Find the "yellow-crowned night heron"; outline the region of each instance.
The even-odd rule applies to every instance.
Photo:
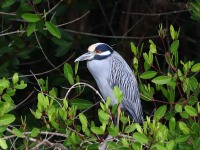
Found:
[[[135,122],[139,123],[143,122],[143,116],[141,104],[139,94],[137,82],[135,76],[134,76],[132,71],[124,59],[115,51],[108,45],[104,43],[96,43],[89,46],[88,51],[88,52],[82,55],[75,60],[75,62],[80,61],[87,60],[87,66],[89,70],[95,79],[102,95],[105,100],[109,97],[111,98],[111,103],[112,107],[113,105],[118,103],[117,99],[114,96],[113,89],[115,85],[118,86],[124,95],[122,102],[119,107],[126,112]]]

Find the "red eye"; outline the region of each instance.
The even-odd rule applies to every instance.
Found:
[[[101,51],[99,50],[95,50],[96,53],[101,53]]]

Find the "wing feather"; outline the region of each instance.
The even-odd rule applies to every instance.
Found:
[[[142,109],[139,94],[138,87],[136,79],[127,63],[124,60],[117,52],[114,52],[111,56],[110,62],[111,66],[109,75],[108,80],[109,84],[111,87],[113,89],[115,85],[119,87],[122,92],[123,92],[124,96],[122,103],[122,104],[125,109],[131,115],[129,116],[135,120],[135,122],[142,122],[143,120],[142,113]]]

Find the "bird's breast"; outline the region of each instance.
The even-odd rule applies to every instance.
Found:
[[[109,74],[110,64],[108,59],[105,59],[101,60],[95,60],[87,61],[87,65],[88,69],[95,79],[96,80],[100,80],[100,81],[104,79],[107,79]]]
[[[106,60],[96,60],[88,61],[87,64],[88,69],[94,78],[98,86],[101,93],[105,100],[108,97],[110,97],[112,101],[113,97],[113,93],[112,95],[113,92],[108,82],[108,78],[110,71],[110,61],[105,59]]]

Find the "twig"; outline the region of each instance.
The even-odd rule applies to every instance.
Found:
[[[150,16],[159,16],[173,14],[187,12],[189,12],[189,10],[178,10],[180,11],[175,11],[160,13],[151,13],[153,14],[149,13],[141,13],[135,12],[137,13],[127,12],[123,11],[122,13],[124,14],[135,15]]]
[[[36,76],[37,76],[46,74],[51,72],[55,70],[64,65],[64,63],[68,61],[73,57],[74,53],[68,58],[68,59],[59,65],[52,69],[44,72],[38,73],[33,74]],[[27,74],[29,75],[19,75],[20,78],[26,77],[30,77],[34,76],[31,74]],[[11,77],[9,78],[7,79],[9,79],[13,78]]]
[[[12,16],[16,16],[16,13],[12,12],[14,13],[1,12],[0,11],[0,15],[7,15]]]
[[[35,31],[34,32],[35,36],[38,44],[45,58],[49,63],[51,66],[55,68],[54,64],[51,63],[51,62],[46,55],[41,45],[39,40]]]
[[[12,110],[16,109],[18,107],[22,104],[29,99],[29,98],[34,92],[33,90],[28,96],[28,97],[27,97],[21,102],[15,106]]]
[[[23,33],[27,32],[27,30],[15,30],[17,31],[7,32],[9,33],[4,33],[0,34],[0,37],[3,36],[14,34]]]
[[[93,90],[94,90],[96,94],[100,97],[103,102],[105,103],[105,101],[103,97],[101,95],[98,90],[97,90],[92,86],[86,83],[82,82],[79,82],[70,87],[66,94],[64,98],[67,99],[68,96],[72,89],[76,88],[76,87],[81,85],[89,87]]]
[[[70,24],[80,20],[81,19],[90,13],[90,11],[87,11],[86,13],[81,16],[80,17],[68,22],[58,25],[56,26],[58,27],[62,27],[62,26]]]
[[[30,70],[31,73],[37,82],[39,87],[40,87],[41,92],[43,93],[42,88],[40,85],[38,80],[34,73]]]
[[[136,37],[132,36],[128,37],[118,36],[112,36],[99,34],[95,34],[91,33],[78,31],[66,29],[63,30],[67,31],[71,33],[83,35],[96,37],[107,38],[123,39],[139,39],[137,40],[148,39],[159,38],[159,35],[148,36],[144,37]]]
[[[102,5],[100,1],[101,0],[98,0],[99,6],[101,10],[106,21],[110,30],[112,34],[112,35],[116,35],[115,34],[112,28],[110,23],[109,22],[104,10]]]
[[[54,7],[49,10],[46,14],[47,15],[53,11],[63,0],[60,0]]]

